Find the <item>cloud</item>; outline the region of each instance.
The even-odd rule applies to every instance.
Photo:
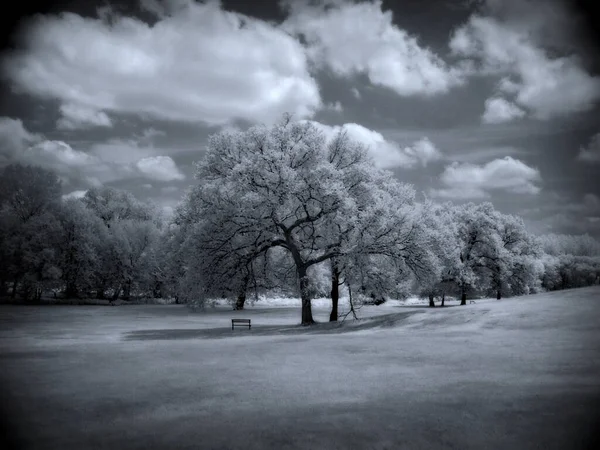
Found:
[[[522,149],[510,146],[494,146],[488,147],[473,148],[467,151],[446,156],[447,158],[457,162],[465,162],[474,163],[496,157],[503,157],[513,155],[517,155],[525,153]]]
[[[57,120],[57,128],[64,130],[72,130],[88,128],[96,126],[101,127],[112,127],[112,120],[103,112],[95,110],[85,106],[77,105],[68,103],[60,105],[60,112],[63,116]]]
[[[390,88],[400,96],[430,96],[448,92],[452,87],[463,84],[465,71],[461,68],[451,68],[438,56],[430,50],[419,45],[417,39],[393,24],[391,11],[383,12],[381,0],[370,2],[355,3],[336,1],[322,2],[319,7],[309,2],[293,1],[284,2],[290,15],[281,27],[297,36],[301,36],[306,42],[307,53],[311,61],[318,67],[328,67],[339,76],[345,77],[364,72],[373,84]]]
[[[577,158],[580,161],[587,162],[600,163],[600,133],[596,133],[590,140],[587,147],[581,147]]]
[[[171,1],[161,3],[145,1],[143,6],[156,14],[156,23],[149,25],[133,17],[123,17],[107,10],[98,18],[86,18],[66,12],[59,15],[38,15],[28,21],[17,38],[17,50],[8,53],[1,58],[2,72],[16,90],[40,97],[59,100],[67,116],[60,126],[92,125],[106,122],[110,113],[129,113],[151,118],[221,125],[236,119],[268,123],[279,119],[284,112],[291,112],[297,117],[309,117],[322,105],[317,83],[309,73],[306,54],[300,43],[281,29],[266,22],[236,13],[223,11],[217,1],[200,3],[189,0]]]
[[[0,118],[0,143],[4,152],[0,156],[7,163],[31,164],[55,171],[65,184],[94,187],[107,183],[141,176],[161,181],[182,180],[186,177],[178,169],[171,157],[159,155],[166,150],[140,146],[136,139],[125,140],[117,139],[96,143],[85,151],[75,149],[65,141],[47,140],[43,136],[31,133],[25,128],[20,120]],[[148,131],[144,135],[157,135],[156,131]]]
[[[355,123],[348,123],[341,126],[332,126],[326,125],[313,121],[308,121],[323,133],[328,141],[332,139],[341,131],[345,132],[350,139],[365,146],[368,152],[378,167],[388,169],[397,167],[412,168],[418,165],[425,166],[430,162],[441,158],[441,154],[429,139],[423,138],[417,141],[411,146],[402,148],[395,142],[388,140],[380,133]]]
[[[411,163],[411,167],[419,163],[421,166],[426,167],[428,163],[442,159],[442,154],[428,138],[426,137],[414,142],[412,146],[406,147],[402,150],[404,154],[408,156],[412,162]]]
[[[352,93],[354,97],[358,100],[362,99],[361,98],[361,95],[359,90],[357,88],[353,87],[351,90]]]
[[[26,164],[31,164],[55,171],[61,178],[65,184],[74,184],[95,187],[105,183],[131,177],[136,172],[129,166],[101,158],[96,155],[73,149],[67,142],[52,140],[45,140],[24,149],[13,160]]]
[[[160,181],[165,181],[182,180],[186,177],[180,172],[172,158],[168,156],[151,156],[139,160],[136,164],[137,169],[146,177]]]
[[[535,184],[542,180],[539,171],[512,157],[507,156],[500,159],[493,160],[483,165],[478,165],[467,163],[454,163],[446,167],[439,179],[445,187],[441,189],[432,190],[431,194],[438,197],[463,199],[470,198],[488,198],[490,191],[503,191],[518,194],[528,194],[532,195],[540,193],[540,187]]]
[[[87,190],[76,190],[62,196],[63,201],[64,200],[71,199],[79,199],[84,197],[87,192]]]
[[[20,119],[14,119],[7,117],[0,117],[0,164],[10,163],[13,158],[14,158],[28,146],[40,141],[42,138],[39,134],[32,133],[25,129],[24,125]]]
[[[500,97],[495,97],[485,100],[485,110],[481,121],[486,124],[497,124],[511,121],[517,118],[521,118],[525,116],[525,112],[515,104]]]
[[[480,73],[499,75],[518,79],[505,78],[498,88],[505,93],[515,93],[515,103],[532,111],[534,117],[542,120],[590,110],[600,98],[600,77],[589,75],[582,66],[580,58],[570,54],[552,57],[544,45],[548,43],[548,34],[543,19],[528,27],[514,15],[509,15],[502,20],[495,17],[473,14],[467,23],[455,30],[449,44],[453,54],[469,58],[476,58],[481,61]],[[492,13],[499,10],[492,7],[487,10]],[[537,13],[528,10],[533,16]],[[493,5],[498,2],[486,2]]]
[[[81,167],[98,163],[97,159],[83,152],[75,150],[69,145],[62,141],[46,140],[30,147],[23,152],[21,157],[39,165],[50,166],[61,171],[68,170],[75,167]]]
[[[334,103],[327,104],[325,105],[325,109],[326,109],[340,113],[343,111],[343,107],[341,103],[342,102],[337,101]]]
[[[600,214],[600,198],[596,195],[592,193],[586,193],[583,197],[583,204],[586,210],[590,214]]]

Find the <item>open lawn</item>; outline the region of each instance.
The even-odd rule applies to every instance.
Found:
[[[364,320],[304,328],[296,325],[300,319],[300,308],[255,306],[238,313],[222,307],[195,314],[183,306],[0,306],[0,400],[14,448],[41,449],[400,449],[600,449],[600,286],[497,301],[479,301],[468,306],[431,309],[413,306],[386,305],[361,309]],[[251,318],[253,328],[230,330],[231,317]],[[316,306],[315,319],[326,321],[329,310]]]

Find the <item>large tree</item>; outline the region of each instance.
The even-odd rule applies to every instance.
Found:
[[[39,296],[38,284],[45,279],[58,277],[58,273],[54,265],[55,240],[57,231],[55,211],[60,202],[61,186],[59,179],[53,172],[38,167],[13,164],[0,169],[0,261],[0,291],[7,292],[7,282],[12,284],[12,296],[15,297],[20,286],[25,297],[30,297],[33,291]]]
[[[193,204],[188,209],[197,211],[196,237],[190,247],[214,254],[212,267],[236,277],[243,277],[243,271],[259,256],[275,247],[285,248],[294,264],[302,303],[302,324],[313,324],[309,276],[309,268],[332,258],[352,254],[359,232],[367,230],[361,211],[364,198],[372,187],[371,179],[376,172],[364,149],[341,135],[328,144],[322,134],[310,123],[293,122],[286,116],[282,121],[270,128],[262,126],[250,128],[247,132],[224,132],[210,137],[206,155],[197,165],[196,177],[200,182],[189,197]]]

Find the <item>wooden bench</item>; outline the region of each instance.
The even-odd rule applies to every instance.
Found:
[[[249,319],[232,319],[232,330],[234,330],[235,325],[238,324],[242,324],[245,326],[247,325],[250,330],[251,328],[251,320]]]

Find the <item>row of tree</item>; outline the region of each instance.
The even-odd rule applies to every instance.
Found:
[[[197,182],[186,194],[170,220],[165,220],[154,205],[139,202],[129,193],[105,187],[89,190],[82,199],[61,200],[61,184],[54,173],[35,167],[15,165],[5,167],[0,175],[0,288],[5,295],[39,298],[44,290],[60,291],[67,297],[86,296],[115,299],[136,296],[173,297],[182,302],[202,305],[214,298],[227,297],[241,310],[249,293],[299,295],[302,300],[302,324],[313,324],[311,298],[328,294],[332,300],[331,320],[337,320],[341,285],[353,297],[376,303],[417,293],[428,298],[431,306],[448,295],[459,296],[463,305],[471,295],[506,296],[599,283],[600,269],[600,244],[589,236],[532,236],[519,217],[499,213],[490,203],[458,205],[416,201],[415,189],[374,166],[365,149],[342,133],[329,140],[308,122],[294,122],[286,117],[273,127],[253,127],[248,130],[223,132],[210,137],[205,156],[195,165]]]

